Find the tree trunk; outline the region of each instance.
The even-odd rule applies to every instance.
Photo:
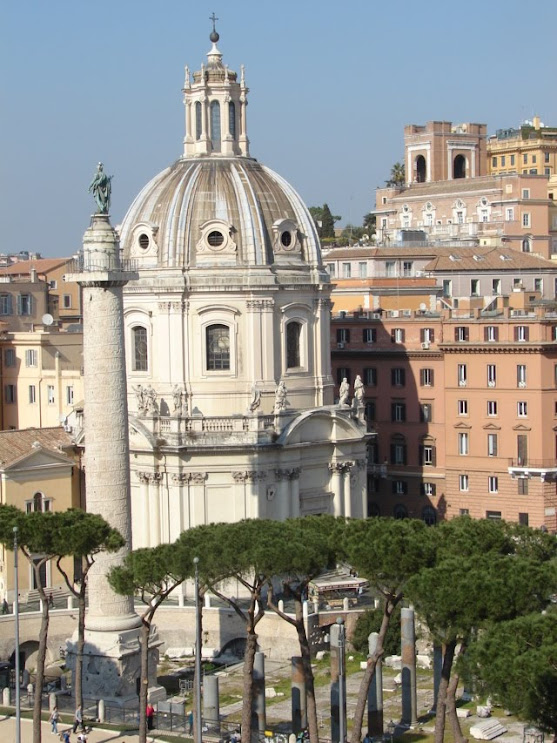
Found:
[[[307,637],[303,614],[303,606],[301,597],[295,596],[296,625],[303,669],[306,692],[307,718],[310,743],[318,743],[319,739],[318,724],[313,671],[311,664],[311,656],[309,643]]]
[[[75,667],[75,675],[74,679],[75,687],[75,705],[83,708],[83,656],[85,641],[85,613],[86,609],[85,592],[85,583],[82,591],[81,589],[78,598],[78,636],[76,652]]]
[[[150,623],[149,618],[141,617],[142,624],[140,634],[141,668],[139,700],[139,743],[146,743],[147,739],[147,725],[146,712],[148,692],[149,676],[149,649]]]
[[[455,651],[456,641],[452,641],[443,645],[443,662],[440,682],[438,691],[436,709],[436,717],[434,743],[443,743],[444,738],[446,706],[447,694]]]
[[[251,616],[247,629],[247,637],[246,648],[244,657],[243,688],[243,701],[241,729],[241,743],[252,743],[252,719],[253,697],[253,676],[254,660],[257,649],[257,635],[254,629]]]
[[[362,726],[367,704],[370,685],[374,675],[377,662],[383,654],[384,641],[388,630],[393,610],[402,597],[398,597],[394,600],[386,600],[382,621],[375,653],[368,658],[366,669],[360,685],[356,706],[354,713],[351,739],[351,743],[360,743],[362,735]]]
[[[49,610],[48,601],[44,589],[40,583],[39,567],[31,561],[36,577],[36,582],[38,586],[39,595],[42,602],[42,612],[39,636],[39,645],[36,663],[37,663],[34,701],[33,712],[33,743],[41,743],[41,728],[42,696],[44,685],[44,676],[46,656],[49,621]]]
[[[459,675],[456,673],[452,674],[452,675],[447,688],[446,705],[446,712],[452,727],[453,736],[455,743],[468,743],[468,739],[463,736],[456,708],[456,693],[459,682]]]

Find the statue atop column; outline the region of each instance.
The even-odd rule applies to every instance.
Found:
[[[108,176],[104,171],[104,167],[102,162],[98,162],[97,170],[88,190],[93,196],[97,205],[97,214],[108,214],[110,205],[111,193],[111,181],[114,176]]]
[[[360,407],[364,405],[364,398],[365,390],[363,382],[360,375],[357,375],[354,384],[354,398],[353,403],[354,407]]]
[[[285,383],[281,380],[277,388],[276,389],[275,396],[274,413],[276,414],[281,412],[286,409],[287,399],[287,389]]]
[[[346,377],[344,377],[339,389],[339,405],[343,406],[344,405],[349,405],[350,390],[350,386]]]

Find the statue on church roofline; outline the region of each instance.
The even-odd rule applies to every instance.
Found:
[[[104,171],[102,162],[98,162],[97,171],[88,189],[89,193],[92,193],[98,208],[96,214],[108,214],[110,205],[111,193],[111,181],[114,176],[108,176]]]

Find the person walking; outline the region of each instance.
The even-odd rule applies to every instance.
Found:
[[[154,718],[155,710],[152,704],[148,701],[146,708],[146,716],[147,726],[148,730],[152,730],[154,726]]]
[[[77,706],[74,716],[73,733],[76,733],[78,727],[80,727],[83,732],[85,730],[83,722],[83,713],[81,705]]]
[[[59,714],[57,706],[55,705],[51,713],[50,718],[51,725],[52,727],[51,732],[54,734],[58,734],[58,729],[57,727],[59,719]]]

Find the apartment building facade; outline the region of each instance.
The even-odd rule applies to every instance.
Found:
[[[506,173],[515,173],[553,176],[557,174],[557,127],[547,127],[543,125],[539,116],[534,116],[532,121],[526,122],[517,128],[500,129],[493,135],[488,138],[486,150],[487,157],[488,173],[499,175]]]
[[[557,425],[557,315],[540,307],[521,310],[506,308],[489,311],[477,309],[335,312],[332,323],[332,367],[337,386],[345,376],[352,384],[359,373],[365,385],[366,416],[369,428],[377,433],[369,447],[368,472],[368,514],[421,518],[430,523],[465,513],[477,518],[502,518],[556,531]]]

